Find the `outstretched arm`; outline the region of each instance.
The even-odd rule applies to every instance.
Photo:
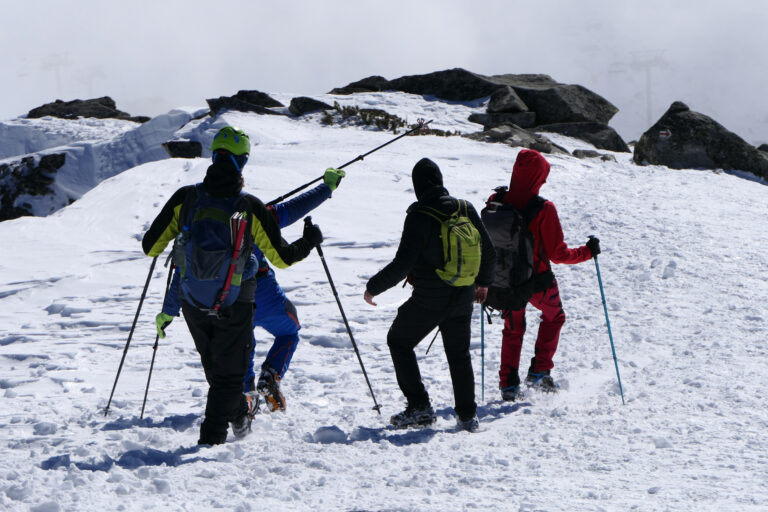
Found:
[[[308,213],[317,207],[331,197],[331,190],[329,186],[325,184],[321,184],[311,190],[301,194],[290,200],[268,207],[273,213],[281,229],[286,227],[305,217]]]
[[[553,202],[547,201],[544,205],[540,214],[542,217],[540,234],[543,245],[547,255],[553,263],[574,264],[583,262],[588,260],[593,256],[590,250],[586,245],[574,249],[570,249],[565,242],[560,220]]]

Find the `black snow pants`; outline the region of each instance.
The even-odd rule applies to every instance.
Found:
[[[226,441],[229,423],[240,417],[247,412],[247,404],[243,391],[243,383],[250,358],[252,335],[253,304],[249,302],[236,302],[224,312],[220,319],[187,303],[182,300],[182,311],[200,357],[209,387],[205,412],[205,417],[200,429],[199,444],[220,444]]]
[[[419,406],[429,403],[429,396],[423,384],[414,349],[435,327],[439,326],[448,363],[452,382],[455,402],[455,410],[460,419],[468,419],[475,415],[476,409],[473,371],[469,349],[471,329],[472,302],[454,304],[440,310],[427,309],[411,298],[398,308],[398,313],[388,333],[387,342],[393,362],[398,384],[410,405]]]

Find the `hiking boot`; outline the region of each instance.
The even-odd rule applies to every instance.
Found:
[[[258,392],[253,390],[245,393],[244,394],[246,398],[248,409],[248,414],[252,420],[259,411],[260,400]]]
[[[538,372],[529,371],[526,378],[526,385],[531,388],[537,389],[546,392],[553,393],[558,391],[558,387],[550,375],[549,369],[544,371]]]
[[[436,420],[436,415],[430,404],[415,406],[409,404],[404,411],[392,416],[389,422],[396,428],[405,428],[432,425]]]
[[[467,431],[472,433],[477,431],[479,427],[479,420],[476,414],[468,419],[464,419],[458,418],[457,421],[457,425],[458,429]]]
[[[245,414],[234,421],[230,423],[233,433],[236,439],[240,439],[246,436],[251,431],[251,427],[252,417],[250,414]]]
[[[527,387],[537,389],[546,392],[554,393],[558,391],[558,387],[550,375],[550,370],[534,371],[535,365],[535,357],[531,358],[531,362],[525,382]]]
[[[513,368],[510,372],[507,378],[506,385],[500,382],[500,388],[502,399],[505,401],[514,401],[520,397],[520,380],[517,368]]]
[[[265,364],[262,369],[256,388],[257,392],[264,397],[267,408],[271,413],[277,410],[284,411],[286,407],[284,397],[280,390],[279,384],[281,377],[271,366]]]

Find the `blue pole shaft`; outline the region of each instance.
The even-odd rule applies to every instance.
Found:
[[[485,306],[484,303],[481,307],[481,317],[480,315],[481,323],[481,399],[484,403],[484,320]]]
[[[620,377],[618,364],[610,324],[606,302],[602,281],[598,261],[597,256],[593,257],[595,263],[599,284],[606,321],[614,362],[622,400],[622,404],[625,404],[622,385]]]

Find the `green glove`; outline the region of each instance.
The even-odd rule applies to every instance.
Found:
[[[330,188],[332,192],[337,188],[340,183],[342,179],[346,174],[344,170],[332,168],[328,168],[325,172],[323,179],[325,184]]]
[[[165,338],[166,335],[164,329],[172,322],[174,317],[161,312],[161,313],[156,316],[155,320],[157,329],[157,333],[160,338]]]

